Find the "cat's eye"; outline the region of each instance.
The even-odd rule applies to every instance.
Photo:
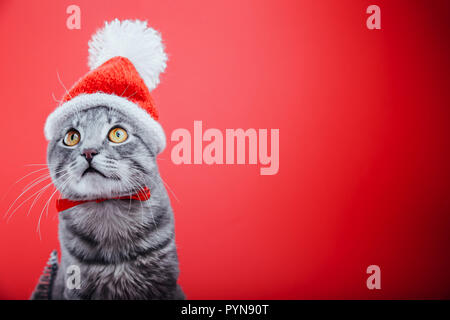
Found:
[[[79,143],[80,139],[80,133],[76,130],[72,129],[67,132],[63,140],[63,143],[67,146],[74,146]]]
[[[128,137],[126,130],[120,127],[115,127],[117,128],[113,128],[109,133],[109,140],[115,143],[120,143],[125,141]]]

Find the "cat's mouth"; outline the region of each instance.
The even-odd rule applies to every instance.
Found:
[[[103,174],[103,173],[91,166],[89,166],[82,174],[81,176],[83,177],[88,174],[97,174],[105,178],[106,178],[108,177]]]

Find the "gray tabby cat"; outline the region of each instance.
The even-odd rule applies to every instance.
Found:
[[[89,202],[74,207],[60,213],[59,235],[62,252],[61,262],[54,286],[52,299],[175,299],[184,298],[177,284],[178,272],[178,263],[175,242],[173,215],[168,196],[158,172],[155,150],[149,145],[144,144],[138,132],[128,120],[117,111],[100,106],[77,114],[64,124],[64,128],[74,129],[83,133],[84,139],[74,148],[68,148],[61,143],[67,131],[62,129],[60,138],[50,142],[48,149],[48,163],[52,164],[50,171],[55,185],[66,198],[76,200],[109,198],[134,193],[145,185],[152,191],[149,201],[123,200],[109,200],[101,202]],[[81,273],[81,289],[68,289],[66,285],[68,274],[64,272],[71,265],[79,265]],[[115,144],[108,140],[108,132],[113,128],[124,128],[128,134],[127,143]],[[90,158],[85,150],[91,150]]]
[[[164,146],[162,128],[137,105],[147,98],[145,88],[132,103],[124,97],[114,93],[109,97],[103,93],[92,94],[92,100],[85,100],[91,94],[80,94],[54,112],[46,126],[46,135],[49,140],[47,159],[52,180],[62,197],[79,203],[59,213],[59,238],[61,246],[61,261],[58,267],[54,253],[49,266],[49,274],[43,276],[32,297],[36,299],[46,298],[53,299],[185,299],[184,294],[177,282],[179,272],[174,229],[174,218],[168,195],[159,173],[156,158]],[[151,33],[142,22],[120,22],[116,20],[99,32],[134,32],[139,36],[147,36],[146,40],[155,40],[156,33]],[[73,266],[78,267],[80,272],[80,288],[74,288],[68,284]],[[149,199],[139,200],[128,197],[148,188],[151,194]],[[125,70],[130,61],[122,59],[114,60],[123,65],[118,70]],[[153,79],[153,85],[144,77],[146,86],[156,86],[158,79]],[[138,82],[127,84],[127,88],[142,85]],[[114,79],[107,86],[117,85]],[[136,67],[140,64],[130,59]],[[97,43],[97,50],[104,51]],[[165,54],[162,58],[165,67]],[[121,38],[123,48],[124,34]],[[110,57],[101,58],[107,61]]]

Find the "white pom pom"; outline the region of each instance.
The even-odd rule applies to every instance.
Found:
[[[91,70],[98,67],[110,59],[117,56],[126,57],[131,61],[151,92],[159,83],[159,75],[165,70],[167,58],[160,34],[156,30],[147,27],[147,22],[136,20],[137,21],[128,20],[120,21],[116,19],[110,23],[106,22],[104,28],[97,31],[89,42],[89,55],[88,64]]]

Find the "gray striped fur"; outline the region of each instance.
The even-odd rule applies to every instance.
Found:
[[[141,134],[140,129],[118,112],[101,106],[74,115],[66,120],[60,131],[60,136],[49,142],[48,151],[48,163],[54,184],[64,197],[74,200],[99,199],[128,195],[136,192],[146,185],[152,191],[149,201],[125,200],[109,200],[102,202],[88,202],[59,213],[59,238],[61,246],[61,260],[52,291],[52,299],[183,299],[184,295],[177,282],[179,272],[174,229],[174,218],[168,195],[158,171],[156,160],[156,151],[147,135]],[[66,284],[69,276],[65,271],[73,264],[80,268],[81,284],[80,289],[69,289]],[[109,130],[118,125],[126,129],[129,137],[123,144],[115,144],[109,141],[107,137]],[[96,148],[99,154],[93,158],[92,165],[105,176],[93,173],[82,176],[89,164],[80,152],[87,148]],[[81,141],[74,147],[63,146],[62,140],[67,131],[73,127],[81,133]]]

